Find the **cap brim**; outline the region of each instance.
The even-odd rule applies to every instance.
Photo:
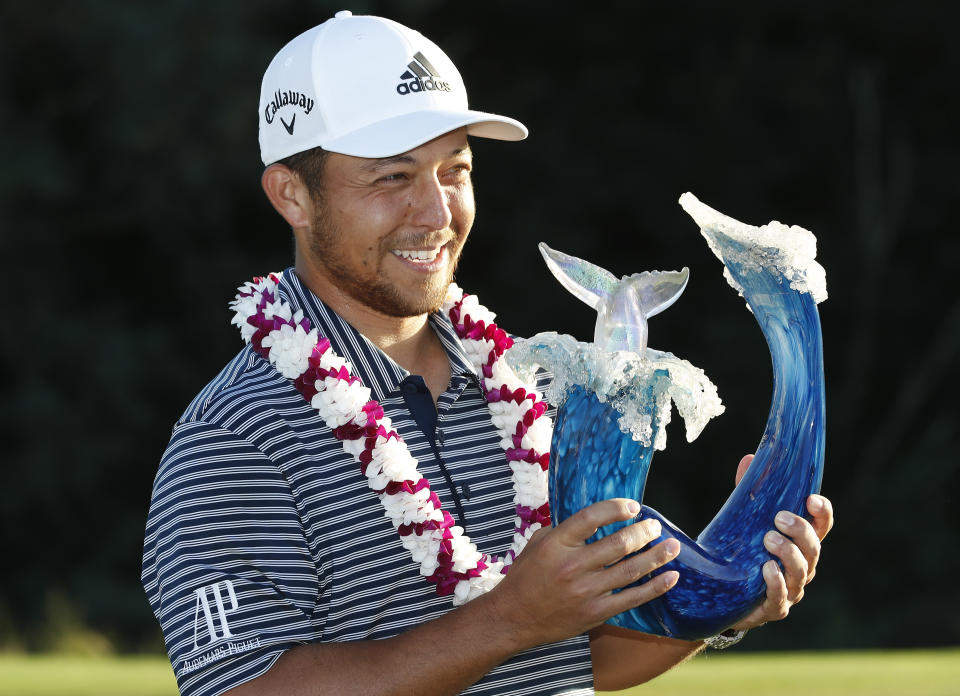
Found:
[[[325,150],[358,157],[373,158],[391,157],[408,151],[452,131],[466,127],[468,134],[479,137],[511,141],[518,141],[527,137],[527,128],[517,120],[494,114],[470,110],[458,111],[429,110],[404,114],[380,121],[318,144]]]

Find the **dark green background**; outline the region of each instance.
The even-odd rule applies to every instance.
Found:
[[[960,338],[957,145],[957,17],[949,2],[825,3],[457,3],[421,1],[342,3],[357,13],[384,14],[423,31],[448,52],[465,77],[474,107],[516,116],[530,127],[531,137],[521,144],[475,141],[478,220],[457,280],[499,313],[502,326],[521,335],[549,328],[590,338],[594,314],[552,281],[535,250],[539,240],[620,273],[691,266],[691,285],[676,306],[650,322],[650,343],[702,366],[716,383],[728,409],[694,444],[685,444],[679,423],[671,428],[669,449],[655,458],[646,501],[695,534],[725,499],[740,455],[753,449],[763,430],[771,392],[769,357],[762,336],[676,200],[686,190],[734,217],[760,225],[774,218],[815,231],[831,297],[822,306],[828,398],[827,462],[823,491],[835,501],[838,519],[815,583],[788,621],[754,633],[745,648],[955,645],[960,639],[957,366]],[[256,117],[260,76],[274,53],[290,38],[343,8],[322,2],[178,2],[4,3],[0,16],[0,254],[3,263],[2,420],[0,647],[54,648],[62,631],[89,628],[121,650],[156,649],[159,634],[139,584],[139,555],[152,478],[172,424],[195,393],[240,348],[225,305],[245,278],[288,265],[291,235],[260,193]]]

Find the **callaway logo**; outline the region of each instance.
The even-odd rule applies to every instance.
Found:
[[[310,113],[314,105],[314,100],[309,98],[305,94],[292,90],[278,91],[274,93],[273,98],[264,108],[264,118],[267,124],[272,124],[279,109],[289,105],[301,108],[306,114]],[[281,122],[288,134],[293,135],[295,124],[296,112],[288,123],[283,117],[279,117]]]
[[[451,92],[452,88],[449,83],[439,79],[439,75],[436,69],[422,53],[418,51],[414,56],[414,60],[409,63],[406,70],[400,77],[401,82],[397,86],[397,92],[402,96],[413,92],[430,91],[442,91]]]

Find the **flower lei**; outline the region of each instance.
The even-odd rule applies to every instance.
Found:
[[[417,463],[378,402],[370,398],[370,389],[351,373],[351,365],[333,351],[327,338],[320,336],[300,310],[293,314],[290,305],[278,298],[277,289],[283,274],[275,273],[244,284],[229,306],[235,313],[231,323],[237,325],[245,342],[277,368],[317,411],[347,453],[355,459],[407,549],[429,583],[435,584],[438,596],[453,595],[453,604],[460,605],[495,587],[535,531],[550,522],[547,494],[547,473],[552,422],[545,414],[547,406],[536,389],[522,382],[502,358],[514,341],[492,322],[496,316],[452,283],[443,306],[474,368],[482,374],[481,386],[510,467],[515,494],[515,530],[511,547],[502,558],[480,553],[447,511],[417,469]]]

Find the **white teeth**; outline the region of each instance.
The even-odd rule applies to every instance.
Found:
[[[435,260],[441,249],[431,250],[400,250],[396,249],[391,252],[401,258],[422,262],[429,262]]]

